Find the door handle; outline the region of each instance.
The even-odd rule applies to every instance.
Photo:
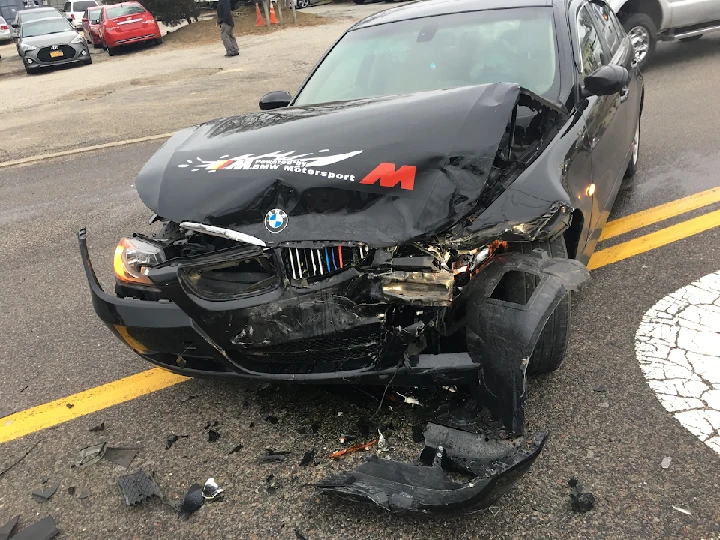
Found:
[[[627,101],[627,100],[629,97],[629,87],[624,87],[620,92],[620,101],[623,102]]]

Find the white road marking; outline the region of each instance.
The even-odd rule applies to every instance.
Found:
[[[650,386],[655,392],[662,405],[687,429],[720,455],[720,270],[684,287],[662,299],[646,313],[637,332],[635,344],[637,358]]]

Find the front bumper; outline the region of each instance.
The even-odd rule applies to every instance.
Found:
[[[30,51],[25,52],[22,57],[25,67],[29,69],[34,69],[78,63],[87,63],[90,58],[90,53],[86,44],[78,43],[80,44],[71,44],[59,46],[57,50],[63,53],[62,57],[53,58],[50,54],[54,51],[49,47],[45,47]]]
[[[88,250],[85,229],[78,233],[80,253],[90,288],[94,310],[112,332],[145,360],[179,374],[194,377],[238,378],[261,381],[320,383],[386,384],[392,379],[394,384],[405,386],[423,386],[477,383],[479,366],[467,353],[419,354],[401,365],[403,358],[401,350],[397,358],[389,357],[380,362],[377,358],[357,359],[353,362],[344,362],[342,358],[304,365],[296,363],[264,365],[255,357],[247,358],[240,347],[234,350],[224,348],[205,331],[200,325],[175,303],[168,301],[149,301],[112,296],[104,292],[93,269]],[[347,339],[349,344],[361,342],[366,330],[377,327],[379,321],[368,316],[348,330]],[[265,313],[248,308],[248,319],[264,317]],[[278,304],[277,294],[271,292],[266,302]],[[342,318],[346,312],[338,308],[335,318]]]

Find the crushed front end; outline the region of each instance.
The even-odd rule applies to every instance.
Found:
[[[422,466],[380,460],[317,485],[324,492],[373,502],[389,510],[436,511],[479,508],[488,504],[539,455],[546,434],[525,435],[524,409],[528,366],[546,325],[561,304],[569,311],[569,295],[589,277],[584,265],[567,257],[562,236],[572,220],[572,201],[564,191],[552,158],[543,161],[566,119],[563,109],[515,85],[497,84],[410,96],[264,113],[222,120],[178,133],[150,160],[137,179],[138,194],[164,225],[154,237],[138,235],[121,240],[115,252],[116,295],[104,293],[92,267],[84,229],[77,235],[96,313],[117,336],[147,361],[181,374],[271,381],[422,386],[471,385],[476,391],[472,401],[429,420]],[[313,150],[291,150],[300,133],[312,133]],[[470,477],[464,484],[447,475],[458,472]],[[269,143],[285,149],[267,152]],[[549,245],[561,245],[559,256]]]

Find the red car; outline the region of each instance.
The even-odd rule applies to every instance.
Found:
[[[84,12],[82,20],[83,33],[87,41],[92,43],[96,47],[102,46],[102,40],[99,29],[100,23],[100,18],[102,14],[102,7],[100,6],[89,8]]]
[[[162,36],[158,25],[153,15],[137,2],[126,2],[109,6],[103,6],[99,24],[99,32],[103,45],[111,56],[116,53],[118,47],[134,43],[152,41],[156,44],[162,43]]]

